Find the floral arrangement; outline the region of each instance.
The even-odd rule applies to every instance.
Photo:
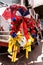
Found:
[[[34,37],[36,37],[36,32],[34,28],[35,22],[32,18],[32,17],[26,7],[19,5],[13,5],[8,8],[7,9],[7,10],[10,9],[10,16],[8,17],[11,17],[11,21],[10,25],[11,23],[10,30],[10,36],[8,42],[8,52],[11,56],[11,60],[12,62],[16,62],[18,59],[17,57],[16,59],[18,51],[20,47],[22,47],[24,51],[25,48],[26,52],[26,57],[28,60],[28,52],[31,52],[31,46],[34,42]],[[6,16],[7,16],[7,15],[6,14]]]

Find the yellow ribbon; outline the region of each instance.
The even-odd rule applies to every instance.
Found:
[[[16,56],[17,56],[18,45],[17,47],[16,45],[16,41],[20,42],[19,41],[21,40],[22,36],[21,34],[17,34],[19,35],[14,38],[10,37],[8,41],[8,50],[9,54],[12,54],[12,59],[11,60],[12,62],[16,62],[17,60]]]
[[[16,56],[17,56],[18,45],[17,47],[16,45],[16,41],[18,41],[19,42],[22,38],[23,37],[22,34],[18,34],[15,38],[10,37],[8,43],[9,43],[8,46],[8,51],[11,55],[12,54],[11,62],[12,60],[12,62],[16,62],[17,60]],[[30,36],[30,40],[29,38],[26,44],[23,48],[24,49],[26,49],[26,57],[28,60],[28,52],[32,51],[31,50],[31,45],[33,41],[34,43],[34,39]]]
[[[30,38],[26,44],[23,49],[26,49],[26,57],[28,60],[28,52],[31,52],[31,45],[33,41],[34,43],[34,40],[31,36]]]

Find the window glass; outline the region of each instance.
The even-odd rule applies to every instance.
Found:
[[[21,0],[12,0],[12,3],[19,4],[21,3]]]

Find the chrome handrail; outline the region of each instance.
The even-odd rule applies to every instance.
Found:
[[[7,44],[8,40],[0,39],[0,42],[6,42]]]
[[[8,39],[10,35],[9,36],[9,31],[0,31],[0,42],[6,42],[4,43],[8,42]]]
[[[11,31],[0,31],[2,34],[2,32],[5,33],[3,32],[8,33]]]
[[[0,35],[1,36],[11,36],[9,35]]]

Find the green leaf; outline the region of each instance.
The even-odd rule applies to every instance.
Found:
[[[18,41],[16,41],[16,46],[18,46],[19,48],[20,45]]]

